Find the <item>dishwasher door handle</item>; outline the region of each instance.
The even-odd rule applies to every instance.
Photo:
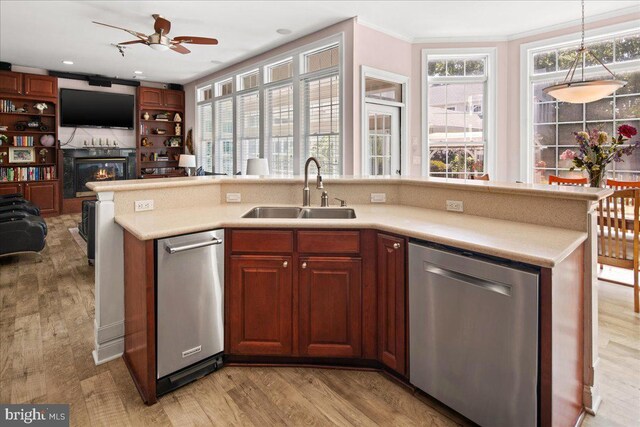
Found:
[[[511,296],[511,286],[506,285],[501,283],[480,278],[444,268],[425,262],[424,263],[424,271],[449,278],[465,284],[477,287],[507,296]]]
[[[173,254],[193,249],[222,244],[222,239],[214,238],[213,240],[188,244],[183,246],[179,246],[175,247],[168,243],[165,244],[165,249],[169,254]]]

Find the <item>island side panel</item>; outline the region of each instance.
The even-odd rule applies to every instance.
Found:
[[[540,353],[541,361],[540,426],[574,426],[584,415],[583,399],[584,331],[584,245],[582,245],[552,269],[542,268],[540,296]]]
[[[154,245],[153,240],[141,241],[125,230],[123,243],[124,253],[125,349],[123,358],[134,380],[136,386],[145,403],[152,404],[156,402],[155,324],[155,302]]]

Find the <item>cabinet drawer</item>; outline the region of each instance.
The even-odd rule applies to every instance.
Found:
[[[291,253],[293,250],[293,231],[265,230],[233,230],[231,234],[231,248],[232,252],[269,253]]]
[[[309,254],[328,254],[332,253],[349,254],[360,254],[360,233],[357,231],[299,231],[297,236],[298,238],[298,252]]]

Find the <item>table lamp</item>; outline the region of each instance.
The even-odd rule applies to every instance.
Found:
[[[185,170],[187,174],[187,176],[191,176],[191,168],[195,168],[196,166],[196,157],[195,155],[191,155],[181,154],[179,157],[179,165],[177,166],[185,168]]]
[[[257,175],[264,176],[269,175],[269,170],[268,163],[267,159],[263,158],[255,158],[253,159],[248,159],[246,167],[246,175]]]

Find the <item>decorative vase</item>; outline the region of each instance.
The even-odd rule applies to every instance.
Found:
[[[599,188],[602,186],[603,182],[603,178],[605,174],[605,170],[603,167],[602,169],[594,170],[590,170],[589,173],[589,178],[590,186],[595,188]]]
[[[148,113],[149,112],[144,112],[143,119],[145,120],[149,120],[149,116],[150,117]]]

